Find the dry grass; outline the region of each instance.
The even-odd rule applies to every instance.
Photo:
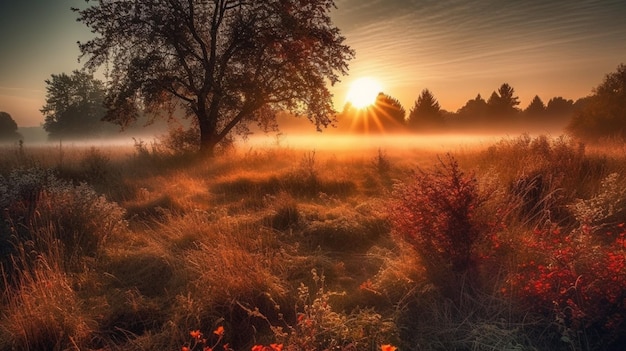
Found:
[[[520,243],[541,219],[571,220],[566,205],[596,193],[600,183],[609,173],[626,171],[623,152],[595,149],[582,150],[567,141],[520,137],[493,144],[458,147],[452,151],[464,170],[475,171],[481,191],[492,193],[481,214],[487,216],[508,205],[506,227],[496,234],[503,247],[490,257],[491,268],[481,273],[489,283],[479,294],[462,295],[459,304],[441,298],[426,277],[422,263],[410,247],[390,236],[389,205],[393,184],[409,182],[416,167],[428,172],[447,149],[374,147],[358,151],[244,147],[210,160],[162,153],[148,146],[143,151],[126,147],[85,147],[73,146],[15,149],[0,153],[0,173],[6,180],[12,170],[34,166],[52,169],[61,181],[87,182],[86,187],[106,196],[102,201],[122,208],[129,226],[113,227],[89,204],[80,205],[76,188],[59,194],[47,192],[31,205],[38,221],[21,221],[14,211],[3,214],[3,241],[19,230],[33,235],[30,225],[38,225],[42,245],[34,255],[24,241],[20,250],[2,251],[3,260],[16,260],[19,273],[5,271],[0,318],[0,350],[22,349],[29,350],[93,349],[112,350],[178,349],[189,341],[189,331],[200,329],[207,335],[219,325],[226,327],[225,341],[237,350],[249,349],[254,342],[291,341],[310,345],[304,330],[328,345],[348,345],[349,340],[364,341],[363,332],[372,334],[371,345],[359,349],[379,349],[381,342],[395,344],[406,350],[465,349],[530,349],[547,345],[561,347],[556,336],[533,341],[546,327],[545,320],[526,319],[497,290],[508,272],[531,256],[524,254]],[[314,288],[312,268],[324,275],[328,298],[311,292],[308,309],[317,301],[327,303],[328,329],[303,329],[298,319],[304,305],[298,300],[301,283]],[[94,250],[84,250],[73,256],[71,265],[64,263],[66,246],[58,245],[60,233],[96,232],[108,227],[106,240],[96,240]],[[541,175],[543,187],[519,183],[525,177]],[[272,326],[300,333],[281,337]],[[375,333],[383,324],[390,335]],[[341,320],[351,327],[348,331],[339,327]],[[401,329],[400,338],[391,331]]]

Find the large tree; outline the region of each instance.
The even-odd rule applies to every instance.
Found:
[[[216,145],[239,127],[245,128],[248,123],[275,118],[277,112],[287,110],[297,115],[306,115],[319,129],[330,124],[334,113],[328,85],[336,83],[340,75],[347,74],[347,63],[354,55],[330,19],[329,13],[335,5],[332,0],[125,0],[99,0],[96,5],[78,11],[78,19],[92,29],[97,37],[79,45],[82,54],[88,56],[87,67],[93,70],[106,63],[110,68],[110,88],[106,102],[109,109],[108,120],[125,125],[136,119],[140,110],[153,115],[168,113],[181,108],[196,122],[200,132],[200,151],[211,155]]]
[[[51,79],[46,80],[46,103],[40,110],[45,118],[43,127],[48,133],[50,138],[56,139],[61,138],[85,138],[100,135],[107,130],[111,130],[112,125],[102,121],[106,111],[103,104],[105,97],[105,87],[103,82],[94,78],[92,74],[74,70],[70,76],[65,73],[51,75]]]
[[[440,129],[444,124],[444,118],[439,103],[430,90],[424,89],[419,96],[413,107],[410,111],[407,123],[409,128],[415,130],[421,130]]]

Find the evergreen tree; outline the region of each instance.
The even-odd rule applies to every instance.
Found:
[[[408,122],[407,122],[410,129],[418,131],[436,129],[440,129],[444,124],[444,118],[439,104],[435,97],[428,89],[424,89],[421,93],[414,105],[409,114]]]

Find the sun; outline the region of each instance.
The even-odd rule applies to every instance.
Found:
[[[347,96],[346,101],[352,105],[357,108],[364,108],[375,103],[376,99],[378,95],[382,90],[381,85],[375,79],[368,77],[364,77],[356,80],[351,84]]]

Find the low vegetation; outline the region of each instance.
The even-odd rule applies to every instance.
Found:
[[[350,153],[279,148],[224,149],[223,156],[206,159],[156,144],[137,143],[134,148],[5,148],[0,157],[0,259],[1,267],[0,350],[384,350],[618,350],[626,341],[626,186],[624,154],[607,149],[591,149],[566,138],[531,137],[526,135],[485,146],[442,153],[426,150],[375,150]]]

